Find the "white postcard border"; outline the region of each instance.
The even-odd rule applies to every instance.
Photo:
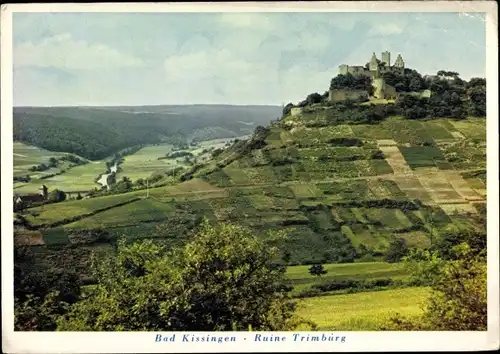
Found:
[[[381,2],[367,1],[361,2],[332,2],[296,3],[292,2],[228,3],[112,4],[26,4],[2,5],[1,10],[1,116],[2,214],[2,343],[4,353],[91,353],[190,352],[237,352],[378,351],[459,351],[499,349],[499,264],[498,152],[498,21],[495,1],[427,1]],[[236,336],[237,342],[213,343],[182,342],[182,336],[186,332],[58,332],[13,332],[13,267],[12,184],[13,162],[12,129],[13,76],[12,71],[12,12],[156,12],[174,12],[345,12],[349,11],[368,12],[486,12],[487,44],[487,168],[488,294],[488,331],[482,332],[314,332],[314,335],[333,335],[346,338],[345,343],[335,342],[293,342],[293,333],[307,334],[313,332],[189,332],[193,334],[227,337]],[[257,333],[288,338],[285,342],[254,342]],[[176,334],[178,339],[175,343],[155,342],[156,334],[169,335]]]

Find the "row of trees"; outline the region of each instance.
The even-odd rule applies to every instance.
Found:
[[[400,95],[396,103],[404,115],[411,119],[416,119],[430,117],[449,117],[461,119],[467,116],[482,117],[486,116],[486,83],[485,79],[479,78],[474,78],[467,82],[461,80],[457,77],[454,81],[443,80],[433,81],[429,86],[432,93],[431,98],[422,98],[409,95]]]
[[[42,163],[38,165],[35,165],[29,168],[29,171],[34,172],[38,172],[45,171],[51,168],[57,168],[60,164],[61,161],[68,161],[70,162],[70,166],[68,167],[72,167],[76,165],[82,165],[87,163],[86,161],[81,159],[76,156],[68,154],[59,158],[51,157],[50,158],[48,162],[49,163]]]

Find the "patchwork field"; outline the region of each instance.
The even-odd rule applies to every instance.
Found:
[[[410,247],[427,247],[430,243],[426,214],[432,209],[437,216],[440,229],[457,220],[455,214],[477,213],[486,196],[484,155],[478,155],[484,144],[478,126],[482,121],[461,121],[458,125],[447,120],[419,121],[405,121],[396,117],[375,125],[339,125],[323,127],[306,127],[298,125],[290,129],[273,127],[265,139],[266,144],[240,152],[246,145],[240,143],[225,149],[218,158],[203,166],[186,182],[116,195],[52,204],[26,210],[24,217],[29,226],[37,232],[18,237],[19,242],[51,246],[74,243],[91,246],[102,241],[84,235],[98,234],[104,228],[106,242],[113,244],[120,235],[129,239],[148,238],[171,245],[181,245],[203,218],[246,225],[260,235],[272,229],[282,229],[288,231],[288,240],[282,247],[277,262],[290,265],[318,263],[330,264],[381,261],[394,237],[403,238]],[[149,146],[125,158],[121,173],[134,177],[145,176],[165,167],[159,157],[166,156],[168,145]],[[93,163],[71,169],[64,176],[87,176],[90,181],[101,171],[101,164]],[[459,152],[458,144],[470,144],[472,152]],[[309,280],[301,281],[297,289],[308,289]],[[50,189],[57,180],[56,176],[46,181]],[[461,168],[470,166],[473,157],[477,160],[475,169]],[[60,186],[69,190],[72,186],[62,179]],[[194,148],[201,152],[209,145]]]
[[[407,272],[401,263],[369,262],[362,262],[362,263],[328,264],[323,265],[327,273],[319,277],[312,275],[308,272],[309,266],[304,265],[287,267],[287,271],[286,276],[291,282],[294,287],[293,294],[298,294],[303,291],[310,290],[312,285],[319,284],[326,284],[333,281],[354,280],[368,280],[385,279],[389,278],[402,281],[407,280],[408,276]]]
[[[156,173],[161,173],[177,167],[184,167],[189,166],[184,162],[184,157],[174,158],[165,158],[168,154],[172,152],[173,145],[169,144],[158,144],[144,147],[135,153],[130,155],[125,156],[124,161],[120,166],[122,171],[117,174],[117,178],[127,177],[134,181],[140,178],[146,178]],[[220,148],[224,148],[226,144],[235,139],[216,139],[212,140],[199,142],[196,146],[192,146],[184,150],[192,154],[195,161],[199,162],[207,161],[210,157],[210,151]],[[237,138],[242,140],[245,136]]]
[[[417,316],[422,313],[422,304],[426,301],[429,291],[427,288],[405,288],[352,294],[324,296],[305,299],[299,301],[298,314],[307,319],[311,320],[317,324],[320,331],[377,331],[385,324],[387,320],[396,315],[407,317]]]
[[[146,178],[156,172],[161,172],[172,168],[177,167],[177,159],[157,159],[164,157],[170,153],[173,146],[170,144],[159,144],[157,145],[144,147],[135,153],[124,157],[124,161],[120,166],[122,171],[116,175],[118,179],[124,176],[129,177],[133,182],[140,178]]]
[[[37,193],[41,185],[44,184],[51,190],[58,189],[69,192],[76,191],[85,191],[92,190],[101,186],[93,181],[95,178],[106,171],[106,167],[104,161],[94,161],[83,165],[71,167],[68,162],[60,162],[58,168],[52,168],[39,172],[28,171],[30,167],[42,164],[48,164],[50,157],[59,158],[69,154],[58,152],[52,152],[23,144],[19,142],[14,142],[14,176],[22,176],[29,175],[31,179],[29,183],[15,183],[14,187],[15,193]],[[42,178],[49,175],[53,175],[52,177]]]
[[[91,190],[100,186],[94,182],[95,178],[106,170],[104,162],[100,161],[72,167],[70,163],[66,161],[60,161],[58,166],[44,171],[28,171],[31,167],[49,163],[50,158],[60,158],[68,154],[60,152],[53,152],[41,149],[18,142],[14,142],[14,176],[24,176],[29,175],[31,179],[29,182],[15,182],[14,187],[15,193],[37,193],[43,183],[51,190],[58,189],[70,192],[73,191],[84,191]]]
[[[32,146],[19,142],[13,142],[13,147],[14,176],[24,175],[28,174],[33,175],[37,174],[28,170],[33,166],[38,165],[42,163],[48,163],[51,157],[61,157],[65,155],[65,153],[48,151],[37,147]],[[48,170],[43,172],[48,173]]]
[[[16,192],[25,193],[33,193],[37,192],[41,185],[44,184],[48,187],[49,192],[55,189],[62,190],[66,192],[79,191],[87,191],[92,190],[95,188],[99,189],[101,185],[94,182],[95,178],[106,171],[106,166],[104,161],[100,161],[96,162],[92,162],[84,165],[74,167],[68,170],[63,174],[40,180],[33,180],[26,184],[15,189]]]
[[[49,224],[90,213],[103,209],[118,205],[136,199],[135,195],[125,194],[120,195],[115,195],[88,199],[67,201],[50,205],[37,207],[29,209],[29,214],[27,215],[27,219],[32,225]]]

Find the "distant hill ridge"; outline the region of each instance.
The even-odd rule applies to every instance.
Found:
[[[129,112],[138,112],[134,115],[123,111],[124,107],[14,107],[13,128],[13,139],[19,141],[53,151],[60,151],[74,153],[93,160],[105,158],[115,152],[128,147],[165,141],[174,142],[185,139],[190,135],[196,133],[198,138],[203,138],[201,131],[208,128],[210,133],[208,138],[223,138],[248,134],[247,126],[238,121],[253,122],[257,125],[266,124],[280,116],[281,107],[275,106],[241,106],[219,105],[195,105],[191,106],[156,106],[126,107]]]

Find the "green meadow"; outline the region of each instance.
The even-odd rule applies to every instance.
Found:
[[[411,287],[413,288],[396,289],[346,294],[315,297],[299,300],[298,314],[307,319],[316,323],[320,331],[378,331],[393,317],[412,317],[421,315],[423,311],[422,307],[429,294],[428,288]]]
[[[296,295],[307,290],[311,290],[313,285],[320,284],[327,284],[334,281],[353,280],[374,280],[391,278],[392,280],[405,281],[408,279],[408,273],[401,263],[369,262],[362,262],[358,263],[332,264],[324,264],[324,269],[328,272],[322,276],[311,275],[308,271],[310,266],[306,265],[292,266],[287,267],[286,278],[290,281],[294,288],[292,294]]]

